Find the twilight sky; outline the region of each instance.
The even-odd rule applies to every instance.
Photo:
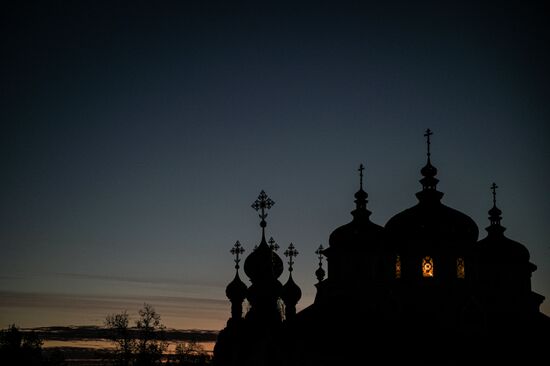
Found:
[[[156,307],[168,327],[221,329],[231,308],[225,297],[225,287],[235,273],[229,249],[239,239],[249,254],[260,239],[259,218],[250,206],[262,188],[276,203],[269,213],[267,232],[284,250],[292,241],[300,253],[295,262],[294,278],[304,292],[299,309],[313,302],[316,262],[314,251],[320,244],[327,245],[330,232],[349,221],[358,182],[357,167],[364,162],[371,220],[382,225],[398,212],[415,204],[425,153],[424,129],[432,128],[432,161],[439,170],[439,190],[445,192],[444,203],[471,216],[480,228],[480,238],[484,238],[493,180],[499,185],[498,200],[508,237],[526,244],[538,269],[532,277],[533,290],[550,298],[550,163],[550,72],[550,37],[548,12],[536,8],[422,7],[371,7],[324,5],[222,7],[195,0],[182,5],[140,2],[55,2],[39,5],[3,5],[1,19],[0,158],[3,174],[0,183],[0,328],[14,322],[22,326],[82,324],[101,324],[106,314],[126,309],[133,315],[145,300]],[[550,315],[549,298],[541,308]]]

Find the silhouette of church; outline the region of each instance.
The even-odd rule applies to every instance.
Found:
[[[489,212],[489,224],[486,237],[478,241],[478,227],[470,217],[441,203],[443,193],[437,190],[437,169],[431,164],[430,139],[432,132],[428,129],[425,135],[427,142],[427,163],[421,170],[422,190],[416,194],[418,204],[393,216],[383,227],[370,221],[371,212],[367,209],[368,195],[363,189],[363,165],[359,167],[360,183],[356,195],[352,221],[334,230],[329,239],[329,248],[318,248],[317,291],[314,303],[296,314],[296,306],[301,296],[301,290],[292,278],[293,259],[298,253],[292,244],[283,254],[289,258],[289,276],[284,286],[279,280],[284,270],[277,244],[265,235],[267,212],[275,203],[262,191],[252,207],[259,212],[262,233],[260,243],[244,260],[244,271],[251,283],[249,287],[240,279],[239,266],[244,250],[238,241],[230,251],[235,257],[236,275],[225,291],[231,303],[231,317],[219,335],[214,351],[215,366],[258,365],[301,365],[408,364],[439,365],[472,364],[492,364],[500,360],[521,360],[524,365],[544,357],[550,328],[550,319],[538,309],[545,298],[531,290],[531,275],[536,269],[525,246],[506,237],[501,222],[501,213],[496,204],[496,184],[492,184],[493,205]],[[246,299],[250,306],[243,317],[243,304]],[[322,266],[324,256],[327,260],[328,277]]]

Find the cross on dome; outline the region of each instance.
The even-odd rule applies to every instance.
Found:
[[[274,237],[270,237],[269,241],[268,239],[269,246],[271,250],[276,251],[280,248],[278,244],[277,244],[273,238]]]
[[[265,240],[265,228],[267,224],[265,220],[267,216],[266,210],[268,210],[276,203],[268,197],[266,193],[262,189],[256,201],[250,206],[257,211],[260,211],[259,217],[261,218],[260,226],[262,227],[262,240]]]
[[[496,189],[499,187],[496,185],[497,184],[493,182],[490,188],[491,188],[493,197],[493,203],[495,207],[496,205]]]
[[[365,169],[363,164],[360,164],[360,168],[359,166],[358,170],[360,174],[360,189],[363,189],[363,172]]]
[[[238,271],[239,267],[239,262],[241,261],[240,256],[241,255],[243,254],[245,250],[242,246],[240,242],[237,240],[233,247],[231,248],[230,253],[234,255],[235,257],[234,261],[235,263],[235,267]]]
[[[287,257],[289,257],[289,263],[288,261],[289,268],[289,272],[292,272],[293,270],[293,266],[294,262],[293,258],[297,256],[299,253],[295,248],[292,242],[290,244],[287,250],[285,250],[284,255]]]
[[[316,251],[315,250],[315,254],[317,254],[317,258],[319,259],[319,267],[322,267],[322,262],[323,256],[322,252],[324,249],[323,245],[320,245]]]
[[[427,149],[427,156],[429,161],[431,155],[430,150],[430,146],[431,142],[430,140],[430,136],[433,135],[433,132],[428,128],[425,133],[424,136],[426,137]]]

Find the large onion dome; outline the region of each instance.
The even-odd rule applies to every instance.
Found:
[[[258,246],[246,259],[244,265],[244,270],[246,274],[250,279],[252,283],[261,282],[272,279],[276,279],[280,277],[283,271],[283,262],[279,255],[269,247],[263,235],[261,242]]]
[[[478,237],[479,231],[475,222],[466,214],[440,203],[444,193],[437,191],[438,178],[436,178],[437,168],[431,164],[429,148],[431,131],[429,129],[426,134],[428,138],[428,153],[427,164],[420,170],[423,177],[420,181],[422,185],[422,191],[417,193],[418,204],[395,215],[386,223],[385,227],[390,238],[397,242],[401,248],[406,250],[408,245],[414,245],[417,250],[420,241],[420,245],[430,248],[436,248],[440,246],[459,245],[463,243],[475,243]]]

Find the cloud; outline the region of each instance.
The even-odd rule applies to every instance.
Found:
[[[228,301],[208,298],[177,296],[149,296],[127,295],[114,296],[100,295],[87,295],[52,293],[5,291],[0,291],[0,312],[8,324],[13,322],[28,327],[32,327],[49,325],[102,324],[107,314],[122,312],[126,310],[132,319],[137,319],[137,311],[146,303],[153,305],[168,327],[183,329],[220,329],[227,318],[229,306]]]

